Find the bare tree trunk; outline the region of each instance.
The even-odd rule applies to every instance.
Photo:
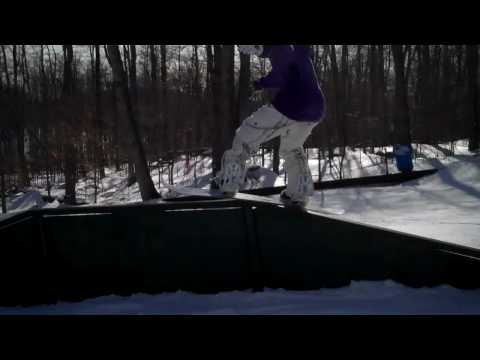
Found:
[[[451,52],[448,45],[443,45],[442,60],[442,82],[440,88],[440,92],[441,90],[439,109],[441,113],[439,117],[441,120],[443,133],[443,137],[447,140],[453,140],[454,134],[450,132],[450,123],[454,121],[454,114],[452,106],[452,94],[453,96],[452,80],[453,68],[451,60]]]
[[[452,133],[456,138],[458,127],[454,125],[457,124],[459,119],[460,107],[460,101],[462,89],[461,82],[462,84],[462,73],[463,45],[456,45],[455,48],[456,57],[455,80],[455,86],[454,107],[454,115],[453,122],[450,127]]]
[[[160,45],[161,59],[161,81],[162,85],[161,100],[162,107],[163,139],[163,148],[166,154],[171,148],[173,139],[169,139],[168,135],[170,130],[169,117],[169,103],[167,87],[167,52],[166,45]]]
[[[238,128],[240,125],[249,114],[250,96],[252,95],[251,86],[251,72],[250,68],[251,64],[250,59],[251,61],[250,55],[246,54],[240,53],[240,69],[238,85],[238,93],[237,108],[234,126],[234,128]],[[279,173],[279,158],[277,162],[274,157],[273,167],[275,172]],[[264,165],[264,150],[262,145],[262,168]]]
[[[344,67],[344,63],[346,60],[346,53],[345,44],[342,48],[342,73],[340,78],[338,69],[336,53],[335,46],[331,44],[330,55],[332,67],[332,71],[335,97],[335,103],[334,107],[335,111],[335,119],[337,123],[337,130],[339,135],[342,158],[341,162],[340,173],[340,179],[343,179],[342,168],[343,162],[346,151],[346,134],[345,113],[344,109],[345,103],[345,94],[344,87],[345,80]]]
[[[54,47],[52,51],[54,54],[53,61],[52,58],[51,53],[49,45],[46,45],[45,49],[46,47],[48,58],[48,68],[49,78],[50,82],[46,85],[52,90],[51,95],[51,97],[54,101],[57,100],[58,90],[59,85],[56,80],[57,80],[57,56]]]
[[[214,62],[213,49],[213,45],[205,45],[206,49],[207,61],[207,84],[206,89],[207,93],[208,93],[212,94],[213,90],[213,79],[212,79],[214,75]]]
[[[97,204],[97,177],[99,161],[98,144],[98,132],[96,107],[95,105],[95,110],[94,117],[92,120],[92,125],[91,127],[93,134],[87,138],[88,147],[91,149],[91,154],[81,155],[82,161],[83,163],[83,158],[86,158],[85,163],[89,164],[91,160],[93,163],[93,171],[94,203]],[[90,69],[91,71],[90,88],[89,87],[90,92],[94,94],[94,99],[96,104],[96,68],[95,49],[95,45],[89,45],[90,57]],[[84,171],[82,176],[86,177],[88,172]]]
[[[271,141],[273,154],[272,169],[272,171],[278,174],[280,174],[280,138],[278,137]]]
[[[221,169],[221,161],[223,154],[231,145],[233,139],[234,131],[233,125],[235,113],[234,90],[233,77],[232,79],[233,69],[233,57],[234,45],[214,45],[214,73],[213,80],[215,124],[214,129],[213,152],[213,166],[212,170],[214,175]]]
[[[26,91],[33,99],[33,95],[31,90],[30,81],[30,77],[28,63],[26,53],[25,45],[22,45],[22,66],[23,70],[22,71],[24,79],[23,83]]]
[[[236,119],[238,119],[236,102],[235,89],[235,45],[224,45],[223,47],[225,62],[226,84],[225,82],[227,93],[226,91],[227,99],[228,115],[228,119],[226,119],[226,140],[227,144],[231,144],[233,140],[234,135],[235,131],[239,124]]]
[[[384,45],[379,45],[378,49],[377,76],[378,86],[377,105],[379,120],[380,120],[378,126],[380,127],[382,134],[381,138],[382,146],[389,144],[388,136],[389,132],[388,120],[386,110],[386,91],[387,93],[384,68],[385,64],[384,49]],[[389,169],[388,158],[386,153],[386,149],[384,147],[384,154],[385,174],[388,175],[389,173]]]
[[[5,184],[5,176],[3,168],[1,168],[0,171],[0,183],[1,201],[2,213],[5,214],[7,213],[6,202],[5,191],[6,193]]]
[[[1,56],[0,57],[0,92],[2,95],[4,90],[3,81],[3,77],[1,73],[2,65],[3,60]]]
[[[64,55],[64,78],[62,95],[64,100],[63,107],[64,105],[63,113],[65,118],[63,122],[63,136],[64,154],[65,158],[64,163],[65,185],[65,198],[64,200],[67,205],[76,205],[76,193],[75,189],[76,185],[77,155],[74,143],[75,135],[73,129],[73,125],[74,121],[69,114],[71,113],[74,102],[74,84],[72,67],[73,59],[73,45],[63,45]]]
[[[250,82],[251,78],[250,65],[250,55],[241,53],[240,56],[240,71],[239,75],[238,106],[237,114],[238,114],[235,125],[235,128],[238,128],[242,121],[248,116],[249,104],[249,99],[251,95],[251,87]]]
[[[51,169],[50,170],[49,137],[49,129],[47,116],[48,112],[48,86],[44,63],[44,48],[41,44],[40,57],[40,87],[41,109],[41,125],[43,141],[45,147],[43,152],[44,158],[44,162],[46,174],[47,192],[49,199],[51,195],[50,175]]]
[[[95,105],[96,129],[97,129],[96,144],[97,148],[96,152],[98,161],[99,175],[101,179],[105,177],[105,157],[103,149],[104,136],[103,113],[101,97],[102,87],[101,85],[102,81],[102,77],[100,63],[101,65],[100,46],[95,44],[95,96],[96,100]]]
[[[419,50],[419,66],[420,70],[418,76],[419,89],[420,93],[421,116],[421,120],[425,130],[425,141],[428,143],[432,143],[434,134],[429,127],[433,120],[432,118],[433,106],[433,91],[432,64],[430,50],[430,45],[420,45]]]
[[[374,143],[378,140],[376,135],[377,128],[376,126],[378,114],[377,99],[378,88],[377,85],[377,52],[376,45],[370,45],[369,58],[369,86],[370,90],[369,103],[369,110],[368,108],[369,116],[369,136],[372,142],[371,144],[372,148],[371,151],[373,152]]]
[[[386,87],[386,83],[384,73],[384,67],[385,63],[384,54],[384,46],[379,44],[378,49],[378,57],[377,70],[376,68],[377,73],[378,87],[379,87],[378,91],[377,104],[378,115],[381,121],[381,124],[385,125],[387,123],[385,119],[386,115],[386,105],[385,101]],[[383,130],[383,141],[386,142],[386,135],[388,130],[384,125]]]
[[[398,144],[411,144],[409,110],[407,96],[407,91],[404,70],[405,57],[404,50],[402,45],[392,45],[391,47],[394,60],[395,76],[395,108],[394,106],[395,142]]]
[[[343,177],[343,166],[346,154],[346,148],[348,144],[346,114],[349,102],[347,102],[348,92],[347,94],[348,86],[348,79],[349,75],[348,70],[348,45],[342,45],[341,68],[340,88],[339,88],[341,100],[339,106],[340,104],[340,127],[342,142],[342,157],[340,165],[340,171],[342,179]]]
[[[407,58],[407,63],[406,68],[405,79],[408,89],[409,80],[411,72],[412,64],[412,63],[414,56],[412,48],[412,46],[408,45],[407,46],[406,54]]]
[[[479,143],[480,129],[478,113],[478,45],[467,45],[467,52],[466,63],[468,75],[468,101],[469,111],[468,111],[471,127],[471,134],[469,140],[469,151],[475,151],[479,149]]]
[[[117,45],[108,45],[107,47],[112,69],[114,74],[115,82],[120,86],[127,111],[127,115],[131,132],[133,136],[132,141],[133,142],[132,147],[134,151],[135,159],[135,164],[141,196],[143,201],[153,199],[159,197],[158,193],[155,188],[150,175],[144,150],[138,125],[128,89],[127,77],[124,71],[119,49]]]
[[[131,95],[133,110],[136,116],[138,116],[138,97],[137,74],[137,62],[136,45],[130,45],[129,49],[130,55],[129,71],[130,83]]]
[[[206,107],[206,111],[205,111],[207,119],[205,126],[207,127],[207,134],[213,134],[215,127],[214,128],[215,119],[214,102],[213,104],[214,96],[214,64],[213,45],[205,45],[206,50],[207,62],[206,87],[205,91]],[[213,143],[211,136],[207,138],[206,145],[212,147]]]
[[[223,67],[222,50],[222,45],[214,45],[213,60],[212,88],[213,90],[213,106],[214,118],[213,133],[212,156],[212,175],[215,176],[217,172],[221,170],[221,161],[223,153],[222,134],[222,119],[225,120],[226,113],[224,104],[225,102],[222,98],[222,83],[224,80],[222,68]]]
[[[337,116],[336,107],[336,103],[333,96],[329,96],[329,91],[326,92],[327,97],[327,101],[330,105],[329,106],[330,110],[328,113],[328,117],[329,121],[325,122],[325,131],[323,134],[323,142],[328,150],[328,160],[331,173],[332,166],[332,162],[334,155],[334,139],[335,133],[333,125],[336,125]],[[334,82],[332,80],[333,74],[332,67],[332,63],[330,60],[330,66],[329,68],[328,58],[332,59],[330,54],[331,50],[331,45],[324,45],[324,51],[325,55],[324,60],[324,65],[325,81],[330,90],[331,87],[333,87],[332,93],[335,93]]]
[[[24,110],[20,103],[18,76],[18,69],[19,63],[17,53],[17,45],[13,45],[12,49],[13,65],[13,105],[15,121],[15,128],[17,149],[17,155],[19,175],[18,177],[19,183],[19,187],[22,189],[28,186],[28,177],[25,154],[25,129],[23,116]]]
[[[151,104],[153,112],[154,124],[154,132],[153,136],[155,143],[155,150],[158,156],[160,151],[161,137],[161,117],[159,113],[159,106],[158,83],[158,60],[157,53],[155,45],[149,45],[150,62],[151,72],[150,76],[151,78],[151,84],[152,98]]]
[[[138,119],[138,101],[137,78],[137,70],[136,63],[137,65],[136,46],[134,45],[130,45],[127,50],[127,62],[128,74],[130,86],[129,85],[132,108],[135,119]],[[135,154],[132,154],[136,151],[132,148],[129,148],[128,174],[129,178],[129,184],[133,184],[136,180]]]
[[[183,143],[182,142],[183,138],[179,138],[177,131],[180,125],[176,122],[183,122],[184,119],[174,116],[176,109],[179,113],[180,104],[179,100],[175,104],[175,109],[172,109],[171,120],[169,123],[170,129],[169,138],[171,142],[172,159],[174,159],[176,154],[177,150],[182,148]],[[177,46],[177,76],[179,79],[182,75],[182,68],[181,55],[182,45]],[[174,99],[176,95],[180,99],[182,95],[179,87],[173,94]]]
[[[109,140],[110,144],[110,157],[113,157],[113,162],[115,166],[115,171],[118,172],[121,170],[120,160],[119,145],[119,131],[118,108],[116,96],[116,90],[115,81],[113,80],[105,85],[109,91],[109,96],[111,101],[112,107],[112,117],[113,123],[112,132]],[[111,63],[111,59],[109,57],[107,46],[103,45],[105,55],[108,63]]]
[[[192,126],[194,147],[200,147],[202,142],[205,125],[200,123],[200,120],[205,120],[200,118],[201,95],[200,72],[200,66],[198,52],[198,45],[193,45],[193,65],[194,69],[193,90],[193,97],[194,105],[192,106],[193,112],[192,116],[193,124]]]
[[[11,85],[10,84],[10,78],[8,70],[8,65],[5,48],[5,44],[1,46],[3,58],[4,71],[6,79],[6,85],[7,89],[10,89]]]
[[[24,103],[22,107],[21,116],[22,124],[24,129],[23,132],[26,133],[26,122],[30,119],[29,114],[34,96],[31,90],[27,56],[26,55],[25,45],[22,45],[22,91],[23,99]],[[25,180],[27,186],[30,186],[30,177],[27,159],[26,160],[25,149],[24,151]],[[29,148],[30,152],[33,149]],[[26,135],[28,136],[28,131]]]
[[[175,138],[169,135],[175,132],[175,124],[170,122],[170,112],[168,91],[167,66],[167,50],[166,45],[160,45],[161,59],[161,76],[162,88],[163,122],[164,149],[169,166],[169,184],[173,186],[173,166],[174,156],[173,151],[175,143]]]
[[[157,84],[158,78],[157,79],[158,70],[158,66],[157,55],[155,45],[149,45],[150,62],[151,70],[152,91],[153,99],[153,105],[155,110],[159,109],[158,108],[158,97],[157,99],[158,93],[158,82]]]
[[[114,121],[113,130],[113,135],[114,155],[114,159],[116,171],[120,171],[120,157],[119,134],[119,127],[120,129],[119,122],[118,106],[117,95],[117,89],[113,81],[111,87],[111,92],[113,107],[113,123]]]
[[[434,56],[433,63],[434,65],[432,71],[433,71],[432,78],[432,84],[434,93],[433,94],[433,109],[436,109],[434,116],[439,113],[439,103],[441,91],[440,81],[441,65],[441,61],[442,49],[441,45],[435,45],[433,54]],[[441,126],[442,130],[445,127]],[[408,84],[408,77],[407,80],[407,86]]]

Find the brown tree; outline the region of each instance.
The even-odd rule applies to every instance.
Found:
[[[15,127],[17,150],[17,156],[19,175],[19,188],[26,188],[29,184],[26,160],[25,155],[25,127],[23,115],[24,115],[24,108],[21,103],[21,94],[19,90],[19,85],[18,81],[19,75],[19,56],[17,50],[17,45],[12,45],[13,71],[13,113],[15,121]]]
[[[74,129],[74,125],[75,121],[72,109],[74,105],[74,93],[73,64],[73,45],[63,45],[64,59],[63,86],[62,95],[63,104],[62,112],[63,114],[62,141],[64,152],[64,162],[65,186],[65,195],[64,200],[67,205],[76,205],[76,182],[77,178],[76,174],[77,168],[77,154],[74,140],[76,136]]]
[[[397,144],[411,144],[409,108],[405,75],[405,48],[401,45],[391,45],[392,52],[394,61],[395,77],[394,122],[394,139]]]
[[[162,118],[163,129],[162,134],[163,132],[163,146],[164,152],[168,152],[168,151],[172,146],[174,140],[169,138],[170,129],[169,122],[169,104],[168,93],[167,54],[167,50],[166,45],[161,45],[160,47],[161,63],[160,67],[161,75],[161,82],[162,86],[161,91]]]
[[[96,127],[97,133],[96,140],[97,148],[96,153],[99,171],[100,178],[105,178],[105,156],[103,151],[104,133],[104,122],[103,118],[102,97],[102,79],[101,64],[100,45],[96,44],[95,47],[95,111]]]
[[[471,134],[469,140],[469,151],[475,151],[479,149],[479,145],[480,129],[478,113],[478,45],[467,45],[466,63],[468,75],[468,114],[471,130]]]
[[[238,86],[237,116],[235,125],[236,129],[241,123],[249,114],[249,99],[252,94],[251,81],[251,74],[250,65],[251,67],[250,55],[246,54],[240,53],[240,68]]]
[[[144,149],[141,138],[140,131],[133,106],[128,87],[127,76],[124,70],[122,61],[119,49],[117,45],[107,45],[108,52],[110,63],[114,76],[115,81],[119,88],[120,88],[127,112],[127,117],[132,137],[131,138],[132,144],[131,144],[134,155],[135,165],[137,175],[137,179],[139,186],[142,199],[144,201],[160,197],[155,188],[152,180],[150,176]]]
[[[214,175],[221,169],[221,160],[224,152],[231,147],[234,133],[235,113],[235,109],[234,82],[232,78],[232,73],[234,64],[233,59],[234,45],[214,45],[214,71],[212,79],[213,91],[214,115],[215,122],[212,149],[212,160],[213,166],[212,170]]]

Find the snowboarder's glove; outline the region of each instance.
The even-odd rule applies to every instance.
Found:
[[[277,95],[279,91],[278,89],[271,88],[267,88],[265,89],[264,90],[264,98],[268,101],[266,102],[270,103],[274,100]]]
[[[262,90],[263,88],[260,84],[260,83],[258,80],[253,82],[253,86],[254,90],[259,91],[257,90]]]

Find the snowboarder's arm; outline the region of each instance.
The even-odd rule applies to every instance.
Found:
[[[272,68],[271,72],[266,76],[258,80],[254,85],[256,89],[269,89],[273,88],[280,89],[285,85],[287,75],[292,56],[292,52],[289,47],[285,47],[276,47],[272,52],[270,59],[271,64]]]

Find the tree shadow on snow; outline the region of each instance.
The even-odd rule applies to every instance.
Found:
[[[460,190],[473,197],[480,199],[480,191],[471,186],[461,182],[455,178],[447,167],[444,167],[442,163],[437,159],[428,159],[429,163],[435,168],[440,169],[437,174],[442,180],[445,183]]]

